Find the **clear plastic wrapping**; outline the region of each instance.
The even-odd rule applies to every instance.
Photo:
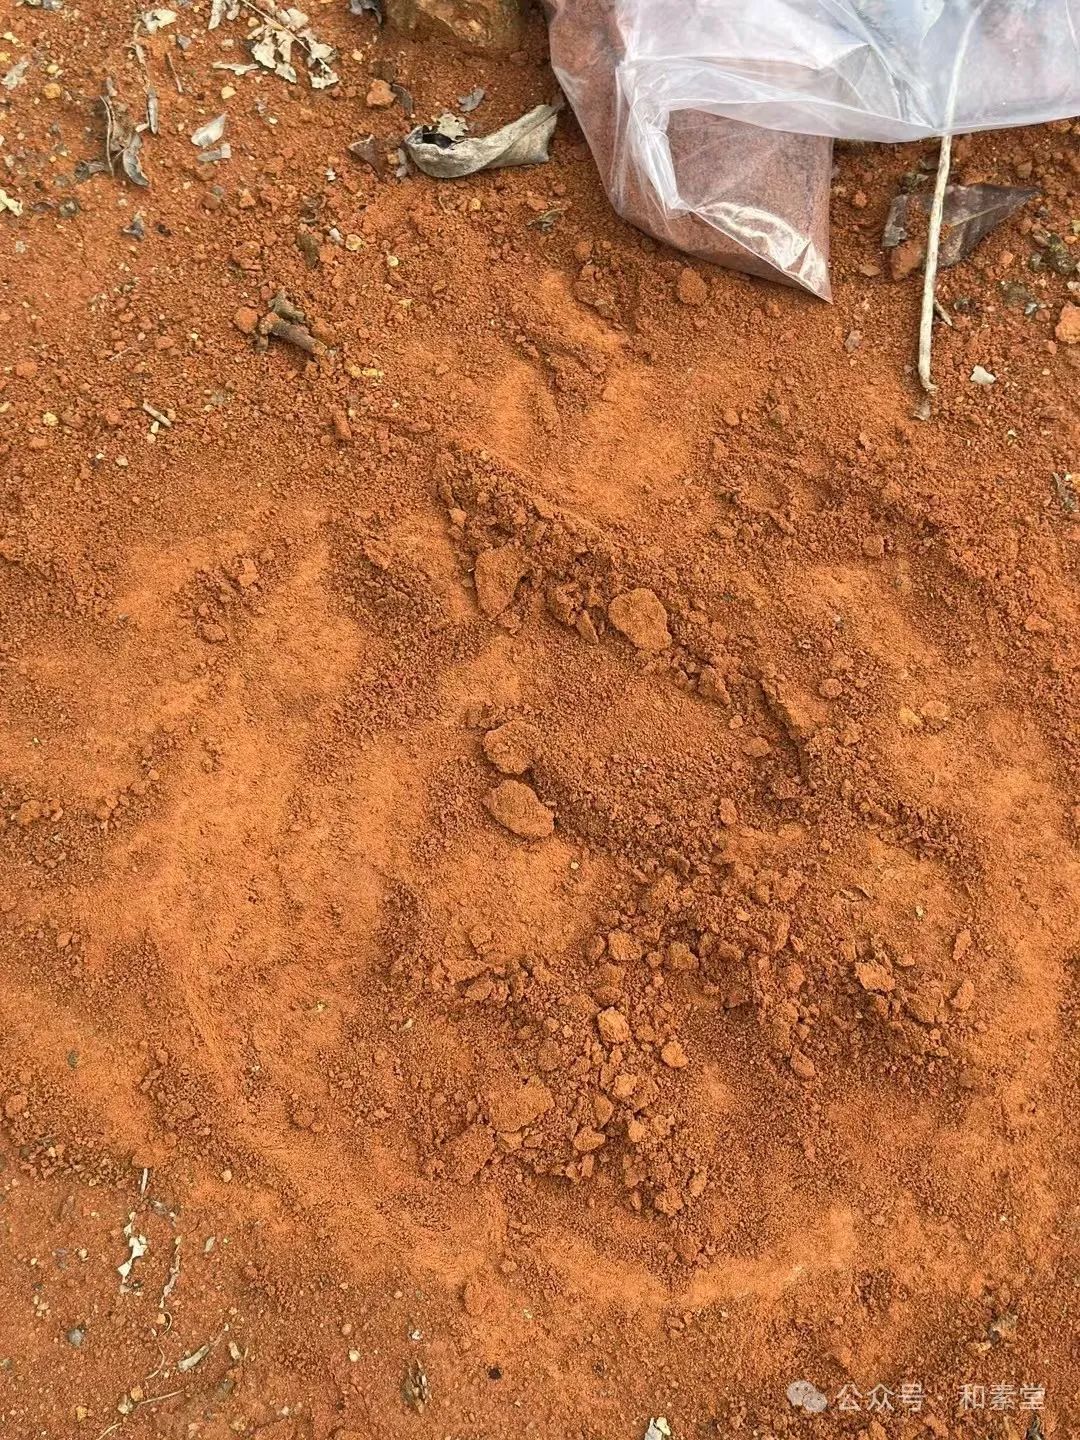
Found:
[[[622,215],[655,236],[700,257],[828,295],[828,198],[833,138],[904,142],[936,134],[1036,123],[1080,112],[1080,0],[680,0],[548,0],[552,65],[590,143],[612,203]]]

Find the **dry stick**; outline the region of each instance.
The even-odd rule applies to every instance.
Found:
[[[109,96],[107,92],[100,97],[105,116],[105,154],[106,162],[110,175],[115,174],[112,159],[112,139],[115,123]]]
[[[957,45],[946,106],[946,122],[941,142],[933,202],[930,217],[919,335],[918,374],[923,388],[929,395],[936,391],[930,372],[936,277],[937,273],[944,202],[951,160],[952,132],[957,103],[961,70],[973,32],[989,0],[978,0],[967,19]]]
[[[182,95],[184,93],[182,83],[176,70],[174,61],[171,52],[167,50],[165,52],[165,62],[176,87],[177,93]]]
[[[168,1392],[154,1396],[149,1396],[136,1403],[136,1409],[140,1409],[146,1406],[152,1405],[176,1397],[185,1393],[182,1389],[177,1389],[171,1392]]]
[[[932,381],[930,371],[933,323],[935,310],[935,291],[944,203],[951,159],[951,133],[946,133],[942,138],[933,201],[930,216],[920,321],[918,361],[918,375],[923,388],[927,393],[934,393],[937,387]]]

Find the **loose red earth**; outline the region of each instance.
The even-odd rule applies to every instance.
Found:
[[[1034,184],[1041,195],[942,279],[933,413],[921,422],[912,370],[919,278],[892,281],[878,239],[899,179],[934,147],[843,149],[833,189],[834,304],[684,261],[612,214],[573,118],[561,119],[550,165],[445,183],[377,174],[346,148],[371,131],[391,153],[409,123],[399,107],[364,104],[375,79],[404,84],[426,118],[483,84],[477,129],[492,128],[551,95],[539,19],[523,52],[505,60],[397,38],[334,3],[311,22],[340,52],[341,85],[326,91],[211,68],[244,60],[241,24],[207,34],[204,2],[143,44],[162,120],[141,151],[150,189],[74,168],[101,155],[104,76],[134,108],[143,91],[127,10],[9,9],[0,70],[32,57],[0,111],[4,189],[24,210],[0,216],[0,1226],[0,1430],[6,1438],[630,1437],[664,1415],[674,1436],[1068,1436],[1080,1422],[1076,1197],[1080,919],[1077,544],[1076,278],[1029,259],[1049,231],[1078,259],[1076,123],[961,141],[959,178]],[[260,329],[279,291],[303,313],[311,354]],[[224,108],[231,159],[201,164],[189,133]],[[797,1379],[829,1397],[816,1417],[788,1402]]]

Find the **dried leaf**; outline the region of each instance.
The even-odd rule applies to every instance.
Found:
[[[349,11],[353,16],[373,15],[380,26],[384,23],[384,14],[381,0],[349,0]]]
[[[22,215],[23,207],[22,203],[13,197],[11,197],[2,189],[0,189],[0,212],[7,211],[17,217]]]
[[[159,1303],[159,1309],[164,1309],[166,1304],[177,1284],[180,1277],[181,1265],[181,1253],[182,1239],[179,1235],[173,1238],[173,1253],[168,1277],[163,1287]],[[155,413],[145,403],[143,409]],[[168,424],[166,417],[160,416]]]
[[[1055,472],[1053,476],[1053,483],[1057,497],[1065,512],[1071,516],[1077,516],[1080,512],[1080,492],[1075,483],[1080,480],[1080,476],[1075,476],[1068,472],[1061,473]]]
[[[134,1226],[135,1213],[132,1213],[128,1223],[124,1228],[123,1233],[127,1241],[129,1252],[128,1257],[116,1268],[121,1277],[121,1289],[125,1289],[135,1261],[147,1253],[149,1246],[145,1236],[135,1233]]]
[[[414,98],[409,90],[404,86],[395,82],[390,82],[390,88],[407,118],[412,118],[415,112],[415,105]]]
[[[402,1396],[406,1404],[421,1415],[432,1398],[431,1386],[427,1375],[419,1361],[414,1359],[410,1363],[402,1384]]]
[[[117,96],[115,85],[111,78],[107,76],[105,91],[100,100],[105,120],[105,159],[111,173],[115,161],[119,159],[123,171],[132,182],[143,187],[149,186],[149,181],[142,169],[139,154],[141,147],[141,137],[126,106]]]
[[[142,169],[139,154],[142,144],[142,137],[138,132],[134,132],[121,152],[121,165],[126,176],[134,183],[142,187],[148,187],[150,182]]]
[[[174,23],[178,17],[177,11],[166,8],[160,8],[145,12],[141,16],[143,25],[150,35]]]
[[[210,17],[208,23],[208,30],[216,29],[224,19],[232,21],[236,19],[240,12],[240,0],[212,0]]]
[[[30,57],[26,56],[12,67],[3,77],[0,83],[5,89],[12,91],[17,88],[19,84],[23,83],[24,77],[30,63]]]
[[[309,230],[301,229],[297,235],[297,245],[304,257],[309,268],[317,268],[321,261],[320,246],[317,237]]]
[[[221,138],[225,129],[227,117],[225,113],[222,113],[197,128],[191,135],[191,140],[194,145],[201,149],[217,143]]]
[[[82,184],[95,175],[106,171],[110,168],[103,160],[95,159],[78,161],[73,173],[76,183]]]
[[[301,11],[292,8],[275,11],[272,18],[267,18],[248,33],[246,39],[251,48],[252,60],[292,84],[297,83],[298,73],[293,57],[294,47],[303,53],[306,60],[309,82],[313,90],[321,90],[339,83],[340,77],[331,67],[337,53],[334,47],[319,40],[308,26],[308,16]]]
[[[446,115],[434,126],[420,126],[405,137],[404,146],[409,156],[421,171],[438,178],[456,178],[488,169],[545,163],[548,159],[548,150],[562,102],[558,105],[540,105],[518,119],[487,136],[466,138],[464,122]]]
[[[464,113],[470,113],[476,109],[485,98],[486,92],[483,87],[478,86],[466,94],[458,97],[459,108]]]
[[[380,177],[384,175],[387,167],[385,151],[372,134],[364,138],[351,143],[347,147],[351,155],[369,165]]]
[[[529,228],[535,228],[546,234],[550,234],[565,212],[562,208],[554,207],[545,210],[527,222]]]
[[[977,184],[971,186],[951,185],[946,188],[938,268],[949,268],[968,256],[990,232],[1038,193],[1034,189]],[[892,202],[882,238],[883,249],[894,248],[905,240],[916,212],[929,213],[932,198],[924,193],[898,194]]]
[[[442,145],[446,142],[455,141],[465,136],[468,131],[468,124],[455,115],[447,112],[442,115],[432,126],[426,127],[425,132],[433,142]]]

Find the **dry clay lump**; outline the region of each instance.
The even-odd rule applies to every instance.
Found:
[[[522,552],[508,545],[482,551],[476,558],[474,570],[474,580],[478,604],[483,614],[489,618],[497,618],[513,601],[517,586],[526,568],[526,564]]]
[[[514,776],[523,774],[538,758],[540,751],[540,736],[534,726],[522,719],[514,719],[489,731],[483,736],[482,745],[486,758],[503,774]]]
[[[524,839],[541,839],[551,835],[554,829],[554,817],[552,811],[541,802],[531,787],[517,780],[506,780],[490,791],[484,800],[484,805],[493,818],[508,830]]]
[[[666,609],[652,589],[638,588],[618,595],[609,604],[608,617],[612,625],[624,635],[637,648],[648,651],[659,651],[667,649],[671,643]]]
[[[469,48],[512,52],[521,43],[523,28],[523,0],[385,0],[384,8],[387,19],[393,27],[406,33],[427,34],[444,40],[448,39]]]

